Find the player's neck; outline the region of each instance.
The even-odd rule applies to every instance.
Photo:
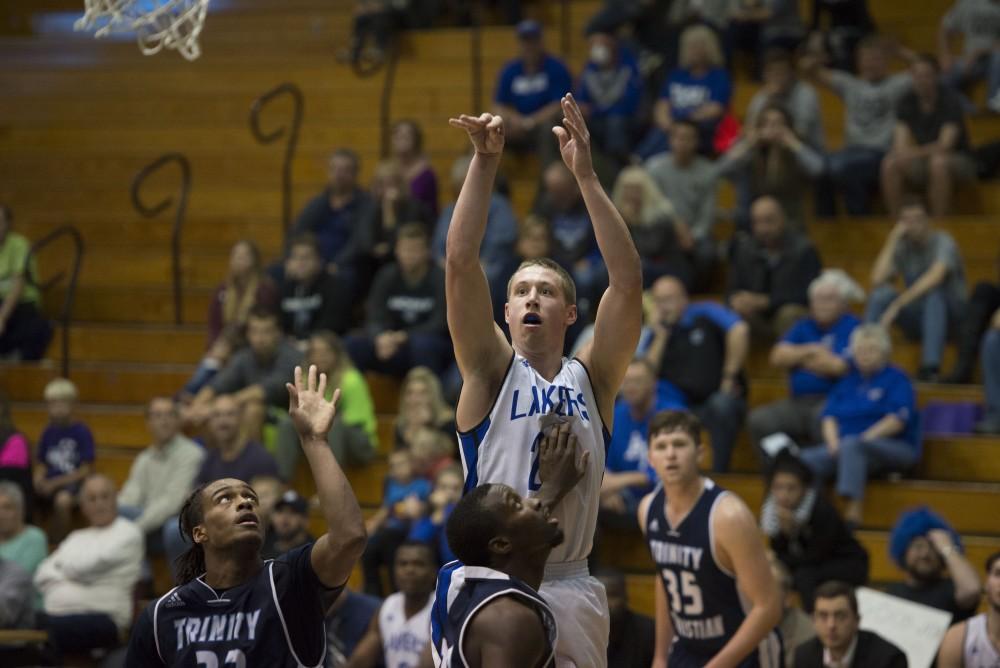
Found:
[[[204,582],[214,589],[227,589],[245,583],[257,573],[263,565],[257,549],[250,556],[244,552],[234,552],[227,554],[220,554],[207,550],[205,552],[206,573],[204,577]]]
[[[404,593],[404,614],[408,619],[419,613],[427,604],[431,592],[421,592],[417,593]]]
[[[537,591],[540,587],[544,578],[545,566],[550,550],[546,550],[538,555],[529,555],[519,558],[514,558],[502,565],[497,565],[495,569],[523,582]]]
[[[516,344],[514,346],[517,353],[527,360],[531,367],[550,383],[562,368],[562,348],[543,352],[527,350]]]
[[[667,502],[671,510],[685,512],[691,508],[696,503],[704,488],[704,480],[700,474],[689,479],[676,482],[677,483],[665,483],[664,486],[666,493]]]

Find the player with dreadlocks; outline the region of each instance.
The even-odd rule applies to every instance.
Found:
[[[325,400],[326,376],[311,366],[305,379],[301,367],[295,369],[295,383],[287,385],[290,398],[289,411],[312,471],[328,532],[314,542],[294,549],[274,560],[262,561],[260,554],[264,530],[258,515],[258,496],[246,481],[226,478],[207,483],[192,492],[180,512],[181,533],[193,544],[178,560],[178,586],[146,608],[133,628],[126,662],[128,666],[264,666],[283,667],[322,666],[326,652],[324,614],[343,588],[367,541],[361,511],[352,489],[327,444],[327,435],[334,417],[339,389],[330,401]]]

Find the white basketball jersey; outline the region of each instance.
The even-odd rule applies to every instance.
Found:
[[[386,668],[414,668],[419,665],[422,652],[430,640],[430,617],[434,598],[433,593],[429,596],[427,603],[418,613],[407,619],[405,615],[405,598],[403,593],[398,592],[386,597],[379,612],[379,627],[383,644],[384,661]]]
[[[582,560],[587,558],[592,548],[609,436],[602,422],[587,370],[579,360],[563,358],[559,373],[549,382],[533,369],[526,359],[515,353],[493,407],[487,417],[473,430],[459,434],[461,457],[466,478],[465,492],[482,483],[505,483],[524,496],[532,496],[539,488],[537,443],[541,434],[542,416],[554,413],[568,418],[583,450],[591,453],[587,472],[577,486],[566,495],[554,512],[565,535],[565,542],[551,551],[550,563]]]
[[[987,615],[983,613],[970,618],[966,624],[963,652],[964,668],[1000,668],[1000,650],[994,646],[989,636],[987,625]]]

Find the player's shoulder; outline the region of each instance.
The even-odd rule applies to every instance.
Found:
[[[524,596],[509,593],[492,599],[469,619],[469,631],[478,634],[484,634],[492,639],[513,642],[520,642],[524,640],[525,634],[542,633],[541,620],[535,604]]]
[[[662,491],[662,487],[658,485],[654,490],[646,494],[640,501],[637,508],[638,519],[640,528],[645,535],[646,532],[646,524],[650,508],[654,500]]]
[[[716,529],[731,530],[751,528],[756,529],[757,525],[756,518],[744,500],[734,493],[720,488],[718,498],[714,505],[712,515],[712,521]]]

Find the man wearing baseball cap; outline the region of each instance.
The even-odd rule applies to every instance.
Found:
[[[262,556],[266,559],[282,554],[294,548],[315,540],[308,530],[309,513],[308,502],[294,490],[287,490],[275,504],[271,515],[270,526],[262,551]]]

